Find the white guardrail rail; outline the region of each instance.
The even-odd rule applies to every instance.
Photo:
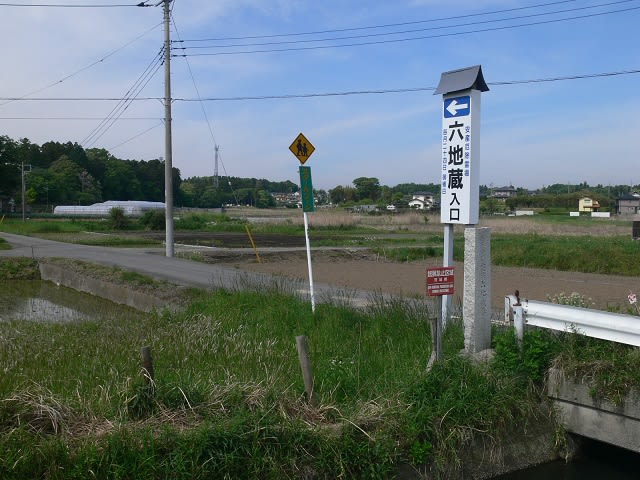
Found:
[[[519,300],[515,295],[507,295],[505,299],[505,321],[509,323],[513,322],[518,338],[522,341],[525,325],[529,325],[561,331],[572,331],[590,337],[636,346],[640,346],[640,317],[570,306],[523,299]]]

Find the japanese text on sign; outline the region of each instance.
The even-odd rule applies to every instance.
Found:
[[[470,92],[470,95],[445,98],[443,104],[442,148],[441,171],[441,223],[451,223],[472,224],[477,223],[477,216],[476,211],[479,207],[479,199],[476,193],[478,179],[474,177],[473,152],[474,139],[473,134],[473,115],[478,115],[476,104],[475,92]]]
[[[454,292],[454,267],[445,267],[443,268],[431,268],[427,269],[426,274],[427,295],[432,296],[452,295]]]
[[[300,166],[299,168],[301,189],[301,196],[303,208],[303,212],[315,212],[313,190],[311,175],[311,168],[307,166]]]

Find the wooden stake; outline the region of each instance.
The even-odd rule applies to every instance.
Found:
[[[314,387],[312,371],[308,353],[307,336],[296,336],[296,345],[304,383],[306,395],[309,402],[312,406],[317,406],[317,401],[313,389]]]
[[[142,347],[141,352],[143,369],[145,370],[145,379],[148,384],[153,384],[154,380],[154,375],[153,360],[151,354],[151,349],[148,345],[144,347]]]

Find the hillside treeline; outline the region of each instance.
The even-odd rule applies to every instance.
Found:
[[[25,202],[36,210],[51,210],[54,205],[85,205],[110,200],[133,200],[164,201],[164,163],[161,159],[143,160],[119,159],[103,148],[85,149],[77,143],[46,142],[40,146],[26,139],[14,140],[6,136],[0,136],[0,200],[4,211],[8,210],[12,199],[15,206],[21,203],[22,193],[21,172],[24,172],[25,188]],[[175,205],[189,207],[219,207],[224,204],[244,204],[265,207],[275,205],[271,192],[295,192],[299,188],[292,181],[274,182],[263,179],[230,177],[219,180],[216,187],[213,177],[194,177],[183,181],[179,169],[173,168],[173,189]]]
[[[103,148],[85,149],[77,143],[46,142],[40,146],[26,139],[16,140],[0,135],[0,209],[7,212],[12,199],[16,211],[22,197],[21,171],[25,172],[25,201],[34,210],[51,210],[54,205],[85,205],[108,200],[133,200],[164,201],[164,163],[161,159],[143,160],[119,159]],[[251,205],[261,208],[276,206],[276,201],[272,193],[294,193],[300,189],[293,181],[272,181],[264,179],[232,177],[193,177],[182,180],[179,168],[173,168],[174,206],[183,207],[216,208],[229,204]],[[546,208],[575,209],[581,197],[587,196],[599,202],[602,209],[613,209],[617,198],[632,192],[640,191],[640,186],[618,185],[610,186],[581,184],[553,184],[532,192],[522,188],[517,188],[517,195],[504,201],[493,198],[493,188],[480,185],[480,196],[485,211],[495,211],[499,209]],[[381,205],[392,203],[399,207],[406,207],[413,194],[419,192],[429,192],[438,198],[440,191],[439,185],[432,183],[403,183],[392,187],[381,185],[376,177],[358,177],[348,185],[339,185],[328,191],[316,190],[317,202],[343,205],[375,203]]]

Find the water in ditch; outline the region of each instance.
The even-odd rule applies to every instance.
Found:
[[[92,295],[83,293],[45,281],[12,281],[0,282],[0,321],[21,320],[40,322],[55,322],[62,323],[109,318],[120,313],[134,311],[128,307],[122,306]]]
[[[640,476],[640,454],[599,442],[582,439],[580,453],[577,458],[570,462],[558,461],[496,477],[492,480],[602,480],[606,479],[625,480],[637,480]]]

